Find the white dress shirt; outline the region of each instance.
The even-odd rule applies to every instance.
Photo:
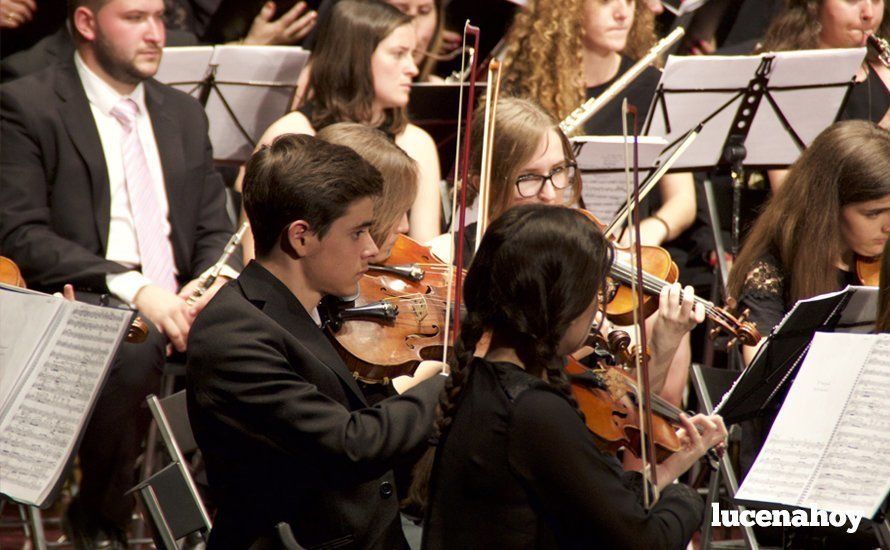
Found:
[[[169,239],[170,225],[168,217],[169,208],[161,162],[150,118],[145,103],[144,85],[140,82],[129,96],[121,95],[85,65],[79,54],[75,53],[75,66],[86,93],[101,141],[107,169],[110,195],[110,221],[105,258],[129,267],[135,267],[141,264],[137,236],[126,185],[122,146],[124,141],[123,128],[110,111],[126,97],[133,100],[140,109],[136,119],[136,126],[147,163],[158,207],[164,218],[162,222],[164,235]],[[134,270],[123,273],[106,275],[106,282],[110,292],[131,305],[135,296],[142,288],[152,282],[139,271]]]

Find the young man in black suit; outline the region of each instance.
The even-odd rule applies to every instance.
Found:
[[[189,328],[202,302],[191,308],[184,299],[197,286],[199,276],[216,262],[234,228],[225,211],[225,190],[214,168],[204,111],[194,98],[153,81],[164,43],[163,0],[71,0],[69,13],[77,48],[65,61],[0,87],[2,138],[0,145],[0,250],[19,264],[30,288],[52,292],[72,282],[79,300],[98,302],[104,294],[113,305],[133,305],[152,326],[146,343],[122,345],[98,400],[80,446],[82,477],[78,499],[68,510],[69,532],[78,548],[121,546],[135,501],[123,494],[136,483],[134,468],[150,418],[143,401],[148,393],[157,392],[167,344],[184,351]]]
[[[323,295],[351,296],[377,249],[368,231],[374,216],[373,199],[382,189],[381,175],[352,150],[303,135],[286,134],[254,154],[247,166],[244,187],[244,205],[254,235],[257,258],[244,269],[238,279],[223,287],[196,321],[189,338],[187,391],[191,424],[206,461],[211,490],[219,507],[208,548],[246,548],[270,535],[278,522],[287,522],[301,546],[332,548],[407,548],[400,521],[392,467],[423,447],[432,431],[437,400],[446,378],[436,364],[422,364],[407,390],[370,408],[355,380],[320,327],[316,308]]]

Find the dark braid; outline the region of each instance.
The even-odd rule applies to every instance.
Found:
[[[459,402],[460,395],[470,375],[469,366],[473,359],[476,346],[482,335],[485,327],[479,315],[470,312],[462,322],[459,337],[450,360],[450,375],[440,396],[437,414],[437,421],[430,442],[430,446],[414,467],[408,495],[401,504],[403,510],[407,509],[413,515],[422,516],[428,500],[429,486],[436,449],[448,432]]]

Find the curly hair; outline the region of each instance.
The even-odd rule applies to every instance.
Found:
[[[822,28],[820,21],[820,13],[824,0],[786,0],[784,10],[777,15],[768,28],[759,51],[781,51],[819,48],[819,38]],[[882,25],[876,31],[877,36],[886,37],[890,34],[890,2],[884,2]],[[874,60],[874,55],[870,50],[868,60]]]
[[[533,99],[561,121],[585,100],[586,87],[583,71],[582,14],[585,2],[590,0],[529,0],[524,9],[517,12],[506,38],[507,44],[504,67],[504,90],[513,95]],[[635,4],[634,19],[623,54],[633,59],[641,57],[656,42],[654,16],[641,1]]]

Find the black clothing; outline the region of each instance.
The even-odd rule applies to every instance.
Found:
[[[31,288],[52,292],[72,282],[81,301],[91,301],[94,295],[107,293],[106,275],[130,270],[121,264],[105,259],[110,221],[110,189],[105,158],[98,130],[72,57],[30,75],[0,86],[0,124],[3,130],[0,146],[0,249],[17,263]],[[157,144],[169,205],[170,239],[180,284],[196,277],[216,262],[233,230],[225,210],[225,190],[213,167],[206,115],[200,105],[189,96],[150,79],[144,82],[145,102]],[[157,391],[164,354],[165,340],[152,328],[145,344],[123,343],[111,367],[79,449],[84,473],[79,496],[84,514],[125,528],[136,500],[123,494],[136,483],[134,467],[149,420],[144,398]]]
[[[598,449],[591,433],[566,398],[546,383],[514,365],[475,359],[452,423],[437,452],[430,488],[431,493],[423,542],[424,549],[479,548],[683,548],[702,522],[703,501],[690,487],[674,484],[666,488],[652,513],[643,511],[641,475],[623,471],[617,460]]]
[[[210,490],[219,506],[208,548],[246,548],[283,521],[289,523],[298,543],[304,547],[405,548],[391,468],[394,462],[425,444],[433,426],[437,399],[446,378],[440,375],[423,382],[405,393],[369,407],[358,385],[325,335],[285,284],[254,261],[234,280],[219,290],[191,327],[188,352],[187,389],[190,422],[206,462]]]
[[[622,135],[621,112],[621,101],[626,97],[629,103],[637,107],[638,132],[642,134],[650,105],[661,76],[661,71],[650,65],[629,85],[605,107],[589,120],[584,126],[584,132],[588,135]],[[587,98],[598,97],[604,92],[622,75],[633,66],[634,61],[622,55],[619,69],[614,78],[600,85],[587,88],[586,94]],[[634,130],[629,127],[629,131]]]
[[[881,121],[890,108],[890,91],[872,66],[868,64],[868,76],[864,81],[854,83],[847,102],[840,116],[840,120],[869,120],[876,123]]]

